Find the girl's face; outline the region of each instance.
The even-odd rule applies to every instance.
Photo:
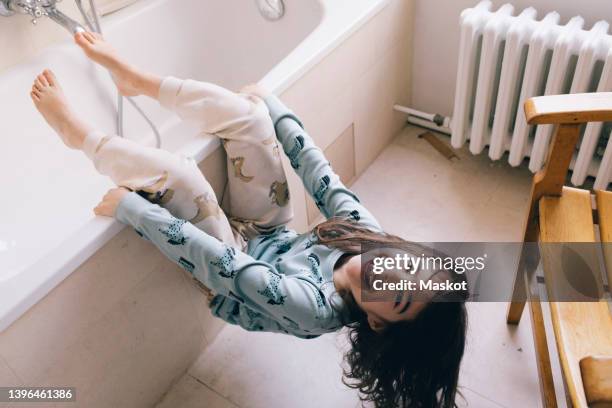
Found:
[[[427,304],[427,294],[417,288],[409,291],[382,291],[366,290],[367,299],[364,299],[362,288],[361,256],[357,255],[350,259],[345,266],[347,281],[350,291],[357,305],[367,314],[370,327],[375,331],[381,332],[389,324],[414,319],[417,315]],[[366,282],[366,287],[371,288],[373,279],[381,279],[388,282],[409,278],[416,281],[419,277],[419,273],[412,275],[407,274],[403,271],[389,271],[382,275],[372,274],[370,262],[364,266],[364,278]],[[415,298],[420,300],[411,300]]]

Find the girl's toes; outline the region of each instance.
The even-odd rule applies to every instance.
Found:
[[[88,39],[85,37],[85,33],[80,31],[76,33],[74,38],[76,43],[81,46],[87,46],[90,44]]]
[[[49,84],[48,80],[47,79],[44,74],[45,73],[42,73],[37,76],[37,82],[44,86],[48,86]]]
[[[44,91],[45,85],[38,79],[34,82],[33,89],[35,89],[40,92]]]
[[[84,32],[83,34],[84,36],[90,44],[93,44],[96,40],[96,38],[93,33],[89,32]]]
[[[57,82],[56,79],[55,74],[50,70],[46,69],[43,73],[43,76],[48,84],[48,85],[55,86]]]

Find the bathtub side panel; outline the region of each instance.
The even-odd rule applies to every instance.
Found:
[[[391,0],[388,5],[281,94],[281,98],[292,108],[305,124],[309,133],[323,150],[335,141],[349,126],[354,125],[355,151],[345,153],[355,155],[355,168],[357,176],[362,173],[405,124],[405,115],[393,111],[393,104],[409,104],[411,95],[409,78],[411,69],[413,0]],[[306,194],[300,181],[287,165],[288,176],[296,216],[290,226],[302,232],[309,227],[308,222],[306,201],[311,199]]]
[[[0,379],[12,374],[22,384],[41,386],[73,386],[77,388],[78,406],[98,407],[113,406],[150,407],[161,398],[164,391],[185,372],[206,345],[214,339],[224,323],[211,315],[204,297],[187,273],[172,263],[149,242],[141,238],[130,228],[125,228],[120,233],[0,335],[0,372]],[[220,197],[225,182],[225,153],[219,148],[199,165]]]

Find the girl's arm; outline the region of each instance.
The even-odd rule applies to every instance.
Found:
[[[213,314],[222,319],[228,323],[238,325],[249,331],[273,332],[289,334],[299,337],[307,339],[318,337],[324,332],[328,332],[335,331],[336,328],[325,330],[325,328],[318,328],[309,333],[306,333],[298,327],[294,321],[283,315],[283,326],[277,321],[260,312],[255,311],[239,301],[223,295],[216,295],[209,306]]]
[[[315,202],[322,214],[327,218],[338,216],[352,219],[373,230],[382,231],[381,227],[377,221],[367,209],[361,205],[356,195],[345,187],[333,170],[320,148],[316,146],[311,138],[304,130],[301,121],[277,98],[273,95],[264,98],[275,126],[276,135],[289,159],[292,166],[302,180],[304,186]]]
[[[170,259],[194,275],[194,277],[216,293],[224,296],[260,314],[260,321],[271,319],[282,323],[288,318],[298,326],[300,331],[306,331],[320,326],[320,319],[328,319],[333,312],[327,303],[321,304],[318,300],[321,295],[316,285],[304,279],[288,276],[278,273],[274,266],[266,262],[258,261],[246,254],[223,243],[182,219],[175,218],[165,209],[149,202],[137,194],[132,192],[122,198],[117,208],[115,215],[118,220],[134,227],[139,235],[151,241]],[[248,316],[244,311],[241,317],[239,312],[232,322],[247,328],[254,324],[249,318],[256,315]],[[264,327],[274,329],[273,325],[269,322]]]

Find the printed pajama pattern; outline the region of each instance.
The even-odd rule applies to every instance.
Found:
[[[127,194],[117,208],[116,219],[130,225],[168,257],[190,273],[196,280],[216,294],[209,304],[214,315],[248,330],[286,333],[303,338],[312,338],[338,329],[343,325],[333,287],[333,267],[343,253],[337,249],[318,244],[313,233],[296,234],[284,225],[292,217],[287,184],[278,155],[277,138],[308,192],[326,217],[341,217],[377,231],[382,230],[376,220],[359,202],[356,196],[341,183],[322,153],[303,129],[299,121],[275,96],[266,98],[265,103],[256,97],[235,94],[214,85],[168,78],[162,84],[160,102],[186,120],[195,120],[204,131],[221,137],[227,156],[229,202],[223,202],[230,218],[220,209],[210,187],[192,160],[155,149],[133,146],[126,139],[97,137],[89,137],[87,152],[101,172],[139,192]],[[243,237],[249,239],[246,247]]]

